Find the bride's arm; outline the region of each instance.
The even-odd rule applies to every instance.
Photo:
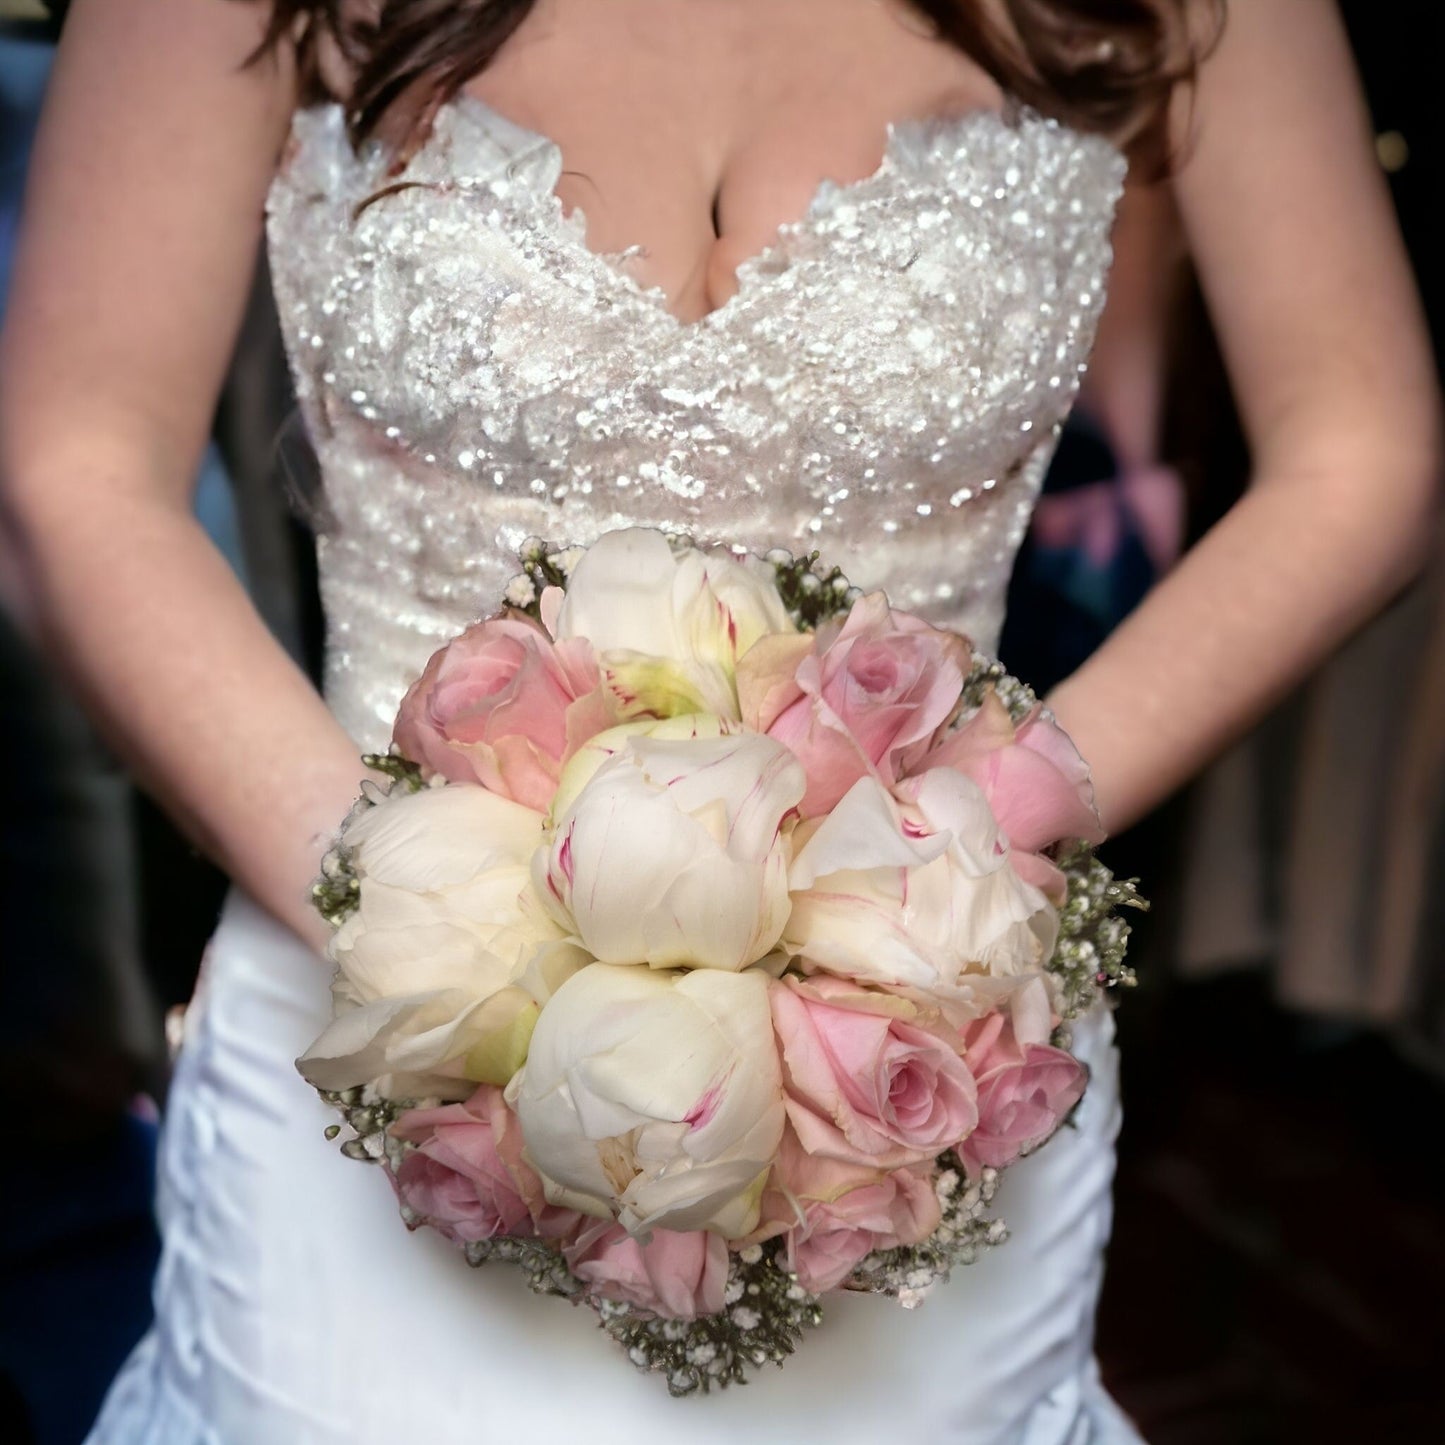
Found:
[[[1245,496],[1089,662],[1057,689],[1050,702],[1094,766],[1104,820],[1116,832],[1157,803],[1263,711],[1412,576],[1431,541],[1440,460],[1436,383],[1414,289],[1370,141],[1368,121],[1339,19],[1327,0],[1244,0],[1230,5],[1222,44],[1203,67],[1189,148],[1174,185],[1251,444],[1254,478]]]
[[[281,64],[242,65],[258,39],[266,7],[209,0],[77,0],[70,13],[38,141],[0,358],[0,484],[46,644],[72,672],[114,740],[199,844],[283,921],[315,940],[323,933],[305,903],[323,836],[341,818],[362,771],[354,750],[307,682],[265,630],[240,586],[191,516],[191,487],[251,277],[267,188],[292,108],[292,80]]]

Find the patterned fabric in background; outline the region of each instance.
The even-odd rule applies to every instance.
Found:
[[[1004,664],[1043,693],[1074,671],[1135,607],[1178,556],[1185,506],[1184,484],[1172,468],[1158,467],[1120,472],[1114,451],[1103,431],[1080,408],[1066,424],[1010,585],[1007,612],[999,649]]]

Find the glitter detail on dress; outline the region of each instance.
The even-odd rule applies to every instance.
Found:
[[[342,724],[364,747],[384,746],[401,694],[437,645],[490,607],[516,569],[516,549],[528,535],[581,544],[616,526],[649,525],[755,549],[817,547],[856,582],[993,647],[1009,573],[1055,439],[1077,389],[1104,297],[1111,223],[1126,165],[1116,148],[1029,111],[892,126],[881,165],[861,182],[821,186],[807,215],[739,269],[737,294],[699,322],[679,322],[658,290],[641,288],[614,258],[589,251],[580,212],[565,215],[554,191],[563,163],[557,146],[465,95],[443,107],[431,137],[398,177],[375,145],[353,153],[339,106],[301,111],[267,206],[273,278],[299,398],[319,458],[324,492],[318,550],[328,627],[327,694]]]

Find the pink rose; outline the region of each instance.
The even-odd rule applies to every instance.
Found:
[[[871,773],[890,785],[898,775],[898,754],[925,744],[957,707],[970,652],[964,638],[932,627],[910,614],[891,611],[882,592],[860,597],[843,624],[828,624],[816,634],[765,638],[739,660],[737,678],[744,723],[790,746],[803,764],[810,785],[800,808],[803,818],[826,814],[859,779]]]
[[[985,1165],[1001,1169],[1048,1139],[1082,1098],[1088,1079],[1088,1069],[1071,1054],[1043,1043],[1021,1043],[1007,1014],[998,1011],[968,1025],[962,1033],[965,1056],[978,1082],[979,1126],[955,1151],[968,1174],[976,1176]]]
[[[571,1271],[600,1296],[632,1304],[666,1318],[689,1320],[722,1312],[728,1271],[728,1250],[722,1236],[706,1231],[679,1232],[656,1229],[644,1244],[610,1221],[592,1221],[563,1252]]]
[[[791,1129],[785,1135],[762,1204],[762,1221],[749,1242],[783,1234],[786,1262],[806,1290],[817,1295],[840,1285],[870,1252],[920,1243],[939,1227],[941,1211],[929,1170],[907,1167],[889,1171],[862,1167],[808,1154]]]
[[[788,977],[773,983],[769,995],[783,1062],[786,1112],[804,1148],[811,1153],[849,1163],[885,1168],[930,1160],[960,1142],[974,1130],[978,1119],[975,1081],[954,1046],[942,1035],[919,1025],[920,1008],[904,998],[870,990],[841,978],[819,975],[807,980]]]
[[[978,713],[914,764],[916,771],[950,765],[982,787],[992,811],[1010,845],[1012,862],[1019,875],[1058,901],[1065,883],[1059,871],[1041,854],[1043,849],[1068,838],[1100,843],[1105,837],[1096,806],[1088,767],[1065,732],[1037,708],[1016,727],[1003,703],[989,690]]]
[[[562,764],[585,742],[615,722],[589,641],[580,638],[554,644],[540,627],[514,613],[476,623],[434,654],[401,703],[393,738],[402,754],[420,765],[428,776],[438,774],[452,782],[475,783],[536,810],[545,812],[551,803]]]
[[[393,1137],[416,1144],[400,1165],[392,1181],[403,1203],[454,1242],[465,1243],[499,1236],[561,1238],[577,1228],[579,1214],[546,1204],[540,1179],[523,1160],[521,1129],[498,1087],[482,1085],[463,1103],[405,1112],[390,1126]]]

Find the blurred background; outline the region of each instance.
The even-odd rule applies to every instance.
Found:
[[[1445,1441],[1445,1174],[1433,1160],[1445,1109],[1445,578],[1438,564],[1184,795],[1104,850],[1115,872],[1138,876],[1155,906],[1135,931],[1139,980],[1119,1014],[1126,1122],[1098,1347],[1108,1383],[1153,1445]],[[0,1438],[15,1445],[73,1445],[83,1437],[110,1377],[149,1321],[154,1140],[164,1110],[168,1049],[226,886],[129,783],[23,639],[23,605],[0,540],[0,1095],[26,1104],[11,1112],[0,1204]],[[1236,496],[1247,475],[1244,442],[1166,188],[1131,188],[1120,216],[1111,300],[1081,404],[1065,435],[1013,582],[1003,660],[1042,691],[1079,664]],[[286,499],[304,488],[304,463],[263,264],[197,488],[197,511],[282,643],[315,673],[322,639],[309,538]],[[1439,67],[1445,44],[1442,6],[1344,0],[1389,177],[1439,350],[1442,274]],[[30,144],[63,8],[8,0],[0,27],[0,315]]]

